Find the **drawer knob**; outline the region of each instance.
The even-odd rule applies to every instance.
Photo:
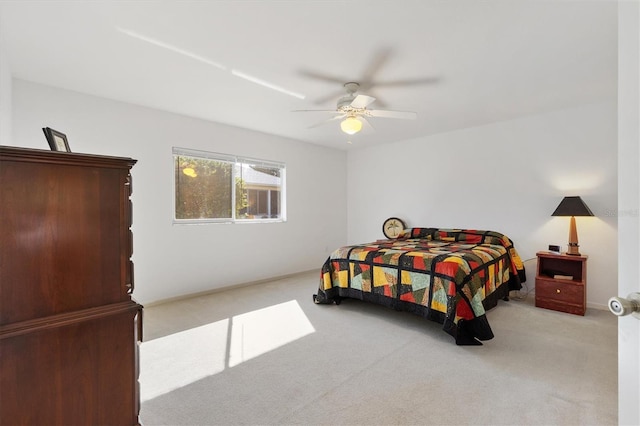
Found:
[[[560,289],[556,289],[556,293],[560,294],[559,293],[561,292]]]

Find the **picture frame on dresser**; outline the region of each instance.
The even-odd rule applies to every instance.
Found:
[[[66,135],[63,133],[48,127],[42,129],[44,133],[48,143],[52,151],[71,152]]]

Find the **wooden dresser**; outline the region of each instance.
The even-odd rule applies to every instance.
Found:
[[[8,147],[0,148],[0,425],[132,425],[139,424],[138,343],[142,337],[142,306],[131,299],[133,290],[132,237],[130,229],[132,218],[130,169],[137,162],[132,159]]]

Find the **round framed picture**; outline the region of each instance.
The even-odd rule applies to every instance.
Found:
[[[383,223],[383,228],[382,226],[383,233],[387,238],[392,239],[397,238],[400,233],[405,229],[405,223],[401,219],[394,217],[386,219]]]

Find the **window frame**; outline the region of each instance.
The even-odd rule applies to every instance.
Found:
[[[207,151],[176,147],[172,147],[172,179],[173,183],[172,188],[172,223],[177,225],[200,224],[233,224],[256,223],[281,223],[287,221],[286,210],[286,164],[282,162],[254,158]],[[231,218],[211,218],[189,219],[180,219],[176,218],[176,157],[182,156],[221,162],[227,162],[232,164],[231,171],[231,188],[232,192],[231,197]],[[236,217],[236,166],[248,165],[269,168],[276,168],[280,170],[280,217],[276,218],[258,218],[244,219]]]

